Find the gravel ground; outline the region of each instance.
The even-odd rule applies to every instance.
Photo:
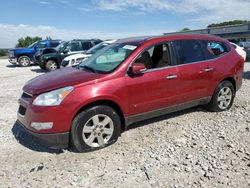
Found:
[[[243,85],[237,94],[233,107],[228,111],[217,113],[211,113],[200,107],[190,109],[153,119],[135,124],[119,138],[114,145],[98,151],[87,153],[74,153],[67,150],[51,150],[37,144],[21,127],[16,124],[17,101],[20,95],[22,87],[28,80],[43,73],[37,66],[23,68],[10,65],[7,60],[0,60],[1,83],[0,102],[0,169],[0,187],[175,187],[250,187],[250,67],[250,63],[245,63],[245,69]]]

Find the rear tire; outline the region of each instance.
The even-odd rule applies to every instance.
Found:
[[[217,112],[224,111],[230,109],[233,103],[235,96],[235,90],[233,84],[229,81],[222,81],[217,87],[215,90],[215,91],[210,102],[207,106],[207,108],[211,111]]]
[[[52,60],[48,60],[45,65],[46,70],[49,71],[53,71],[57,69],[58,69],[58,65],[56,61]]]
[[[18,62],[21,67],[26,67],[30,66],[31,62],[30,58],[27,56],[21,56],[18,58]]]
[[[121,122],[119,116],[114,109],[108,106],[101,105],[99,106],[95,106],[87,109],[79,113],[74,119],[72,123],[71,132],[71,138],[70,144],[75,151],[80,152],[86,152],[95,150],[103,148],[108,146],[116,142],[120,134],[121,130]]]

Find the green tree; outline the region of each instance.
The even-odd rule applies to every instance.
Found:
[[[18,44],[17,42],[16,47],[27,47],[33,43],[39,40],[42,40],[42,38],[38,36],[34,37],[26,36],[25,38],[21,37],[23,38],[18,39]]]
[[[182,28],[184,29],[180,30],[181,32],[186,31],[190,31],[192,29],[188,28]]]
[[[4,49],[0,49],[0,58],[2,56],[6,56],[8,51],[9,50]]]
[[[247,20],[234,20],[232,21],[228,21],[220,23],[214,23],[207,26],[207,28],[212,28],[217,27],[228,26],[233,25],[244,24],[248,22]]]

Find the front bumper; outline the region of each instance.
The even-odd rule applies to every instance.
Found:
[[[41,143],[51,148],[64,148],[68,147],[69,139],[69,135],[70,127],[72,119],[69,115],[68,109],[60,106],[52,107],[40,107],[32,105],[33,96],[24,92],[19,100],[19,107],[17,115],[18,122]],[[44,123],[47,122],[53,122],[53,126],[52,128],[37,130],[31,126],[32,122]]]
[[[17,58],[8,57],[10,58],[8,59],[11,64],[17,64],[18,62],[17,63]]]
[[[33,132],[25,127],[19,120],[17,120],[18,124],[22,126],[27,132],[33,136],[35,140],[39,142],[41,144],[46,146],[50,148],[56,149],[60,149],[67,148],[69,143],[69,132],[61,133],[46,134],[38,133]]]

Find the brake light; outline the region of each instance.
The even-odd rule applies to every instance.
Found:
[[[241,55],[240,57],[240,61],[238,62],[242,63],[246,62],[245,61],[243,57]]]

